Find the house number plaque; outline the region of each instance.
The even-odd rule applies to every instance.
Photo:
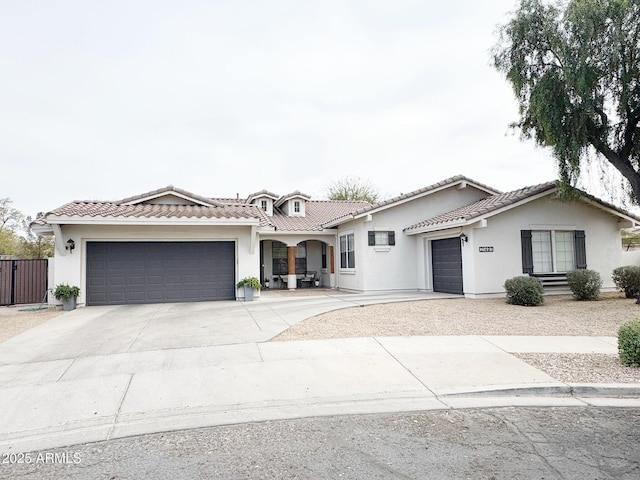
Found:
[[[494,247],[492,246],[480,246],[479,248],[479,252],[482,253],[490,253],[494,252]]]

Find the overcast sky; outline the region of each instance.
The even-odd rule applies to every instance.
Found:
[[[509,133],[508,124],[517,119],[517,107],[508,84],[491,66],[489,50],[496,40],[495,29],[515,7],[517,0],[363,0],[359,1],[309,0],[124,0],[94,1],[0,0],[0,197],[10,197],[17,208],[30,216],[77,199],[115,200],[172,184],[200,195],[226,197],[244,196],[264,188],[281,195],[298,189],[316,198],[322,198],[330,181],[356,174],[374,184],[385,197],[405,193],[459,173],[504,191],[555,179],[557,170],[550,153]]]

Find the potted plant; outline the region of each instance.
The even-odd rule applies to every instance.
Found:
[[[54,292],[54,296],[57,300],[61,300],[63,305],[63,310],[68,311],[76,309],[76,300],[79,295],[80,291],[79,287],[75,286],[70,286],[67,284],[58,284]]]
[[[270,280],[268,278],[264,280],[265,288],[268,289],[269,289],[270,284]]]
[[[260,280],[255,277],[246,277],[241,280],[237,283],[237,288],[244,288],[244,301],[253,301],[254,291],[262,289],[261,288]]]

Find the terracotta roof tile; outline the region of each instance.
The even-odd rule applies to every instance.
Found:
[[[342,201],[307,201],[305,207],[306,213],[305,217],[289,216],[278,210],[274,210],[274,214],[270,219],[272,224],[278,231],[323,231],[322,225],[331,219],[370,204],[364,202]]]
[[[142,204],[127,205],[111,202],[71,202],[52,211],[48,215],[58,216],[83,217],[154,218],[190,218],[245,219],[258,218],[261,224],[268,225],[269,221],[263,211],[255,206],[243,205],[202,206],[182,205]]]

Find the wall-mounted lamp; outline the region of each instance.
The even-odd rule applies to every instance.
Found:
[[[463,244],[467,242],[468,242],[468,238],[465,233],[461,233],[459,237],[461,241],[462,245]]]
[[[75,248],[75,244],[74,240],[70,239],[66,242],[66,250],[67,250],[71,253]]]

